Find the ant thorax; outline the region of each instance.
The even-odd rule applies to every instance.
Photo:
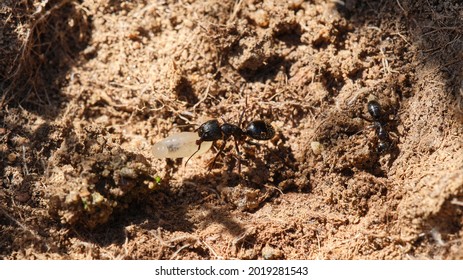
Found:
[[[224,123],[221,127],[221,131],[223,132],[224,136],[225,139],[230,137],[231,136],[238,140],[243,140],[245,137],[243,130],[239,127],[235,125],[227,123]]]

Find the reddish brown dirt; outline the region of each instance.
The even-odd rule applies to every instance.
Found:
[[[4,0],[0,6],[0,89],[2,93],[0,120],[0,259],[459,259],[463,258],[463,71],[463,6],[458,0],[442,1],[277,1],[268,0],[146,1],[78,0],[20,1]],[[211,151],[184,164],[185,159],[154,159],[151,145],[176,131],[189,130],[211,118],[237,123],[244,109],[244,123],[257,119],[267,120],[276,128],[276,137],[257,146],[242,144],[242,170],[239,174],[232,140],[209,173],[206,165],[216,155]],[[384,124],[390,135],[390,149],[385,153],[377,152],[379,141],[367,110],[367,103],[374,99],[383,106]]]

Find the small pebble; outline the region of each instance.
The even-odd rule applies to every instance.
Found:
[[[17,158],[17,157],[16,153],[12,153],[8,154],[7,158],[10,163],[14,162]]]
[[[257,25],[264,28],[269,26],[269,16],[267,12],[264,10],[260,9],[254,13],[254,19]]]
[[[319,155],[323,152],[324,148],[323,146],[320,142],[314,141],[310,143],[312,151],[315,155]]]
[[[282,256],[282,252],[278,249],[271,247],[270,245],[266,245],[262,250],[261,252],[262,254],[262,258],[266,260],[271,260],[280,259]]]

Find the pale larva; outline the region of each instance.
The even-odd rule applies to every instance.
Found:
[[[197,133],[193,132],[180,132],[167,137],[156,143],[153,147],[152,151],[155,158],[183,158],[192,156],[196,152],[195,156],[203,154],[209,150],[212,145],[212,142],[202,142],[199,152],[197,142],[200,138]]]

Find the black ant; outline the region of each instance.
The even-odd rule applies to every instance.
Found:
[[[209,166],[209,170],[213,167],[220,153],[222,153],[225,147],[227,141],[232,136],[233,136],[238,157],[238,172],[241,173],[241,163],[239,145],[240,143],[245,142],[251,144],[257,144],[245,139],[249,137],[256,140],[271,140],[275,135],[275,129],[267,122],[262,120],[258,120],[250,122],[245,129],[241,129],[240,126],[225,122],[221,125],[219,121],[214,119],[215,120],[210,120],[202,124],[197,130],[200,139],[196,141],[198,148],[196,152],[188,158],[187,162],[192,157],[200,150],[202,142],[222,140],[223,142],[219,150],[214,159]],[[240,120],[240,125],[241,123],[241,115]]]
[[[368,102],[367,107],[369,113],[373,119],[373,126],[375,129],[377,136],[379,140],[377,151],[382,154],[388,151],[391,147],[392,142],[390,138],[389,134],[385,126],[387,126],[387,120],[385,119],[385,115],[383,115],[382,110],[380,104],[376,101],[373,100]]]

